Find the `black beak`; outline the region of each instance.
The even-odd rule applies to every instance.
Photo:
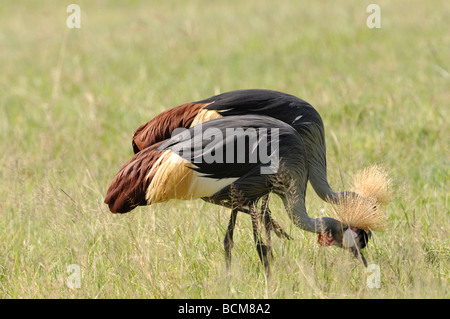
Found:
[[[366,268],[367,268],[368,265],[366,260],[362,252],[359,248],[355,247],[352,247],[351,250],[354,255],[356,258],[361,260]]]
[[[351,248],[351,251],[357,259],[361,260],[365,267],[367,268],[368,265],[366,260],[362,252],[362,249],[366,247],[371,236],[371,231],[367,232],[359,228],[357,232],[358,236],[358,240],[359,239],[357,244]]]

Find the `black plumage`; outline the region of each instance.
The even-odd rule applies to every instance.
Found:
[[[134,156],[118,173],[110,187],[105,201],[114,212],[126,212],[139,205],[153,203],[149,199],[154,184],[158,188],[158,196],[150,197],[156,202],[173,198],[185,198],[196,194],[186,181],[193,183],[208,183],[207,180],[218,181],[215,186],[221,185],[220,181],[226,181],[226,185],[204,196],[204,200],[231,208],[232,212],[224,243],[228,267],[231,259],[232,236],[238,210],[250,214],[258,253],[267,271],[269,267],[270,246],[262,242],[258,220],[263,219],[267,230],[274,229],[279,234],[288,237],[271,217],[266,195],[272,192],[280,196],[294,224],[302,229],[326,236],[328,242],[341,247],[343,235],[347,228],[338,221],[329,217],[309,218],[305,205],[305,195],[308,179],[321,199],[335,201],[341,196],[346,196],[347,192],[339,193],[333,192],[327,181],[325,137],[323,123],[319,113],[308,103],[292,95],[268,90],[240,90],[220,94],[200,101],[184,104],[161,114],[151,121],[141,126],[135,133],[133,139]],[[165,179],[170,180],[170,170],[183,164],[167,153],[168,149],[181,156],[198,175],[183,177],[179,181],[185,183],[182,194],[172,191],[166,196],[162,193]],[[278,161],[277,170],[269,174],[262,174],[261,169],[268,166],[266,162],[251,160],[262,146],[269,155],[273,150],[272,129],[279,129],[275,134],[279,142],[277,146]],[[242,130],[253,129],[264,129],[270,137],[266,145],[260,144],[260,134],[253,140],[244,134],[239,133],[229,139],[225,133],[229,128]],[[192,135],[200,125],[203,133],[210,129],[215,129],[221,137],[213,140],[195,140]],[[365,246],[366,238],[362,230],[357,230],[357,244],[351,249],[356,256],[364,259],[359,250]],[[205,111],[217,112],[221,117],[190,127],[196,123],[200,122]],[[236,147],[238,141],[245,141],[243,150]],[[178,135],[174,134],[178,128],[189,129]],[[214,162],[202,161],[205,156],[216,159]],[[256,203],[262,199],[261,211],[257,210]],[[226,157],[232,148],[233,162]],[[127,185],[133,185],[133,190],[127,190]],[[226,147],[234,141],[233,148]],[[154,177],[159,181],[153,184]],[[161,128],[159,123],[165,123]]]

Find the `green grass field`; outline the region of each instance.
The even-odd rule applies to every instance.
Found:
[[[369,29],[366,24],[368,1],[81,1],[81,29],[69,29],[66,25],[68,1],[3,1],[0,5],[0,261],[0,296],[4,298],[450,298],[450,252],[448,186],[449,174],[450,26],[448,1],[377,1],[381,9],[381,29]],[[317,236],[294,228],[281,204],[274,196],[270,204],[275,217],[296,240],[273,239],[275,257],[272,280],[267,281],[255,250],[249,216],[238,216],[231,278],[227,279],[222,243],[229,216],[228,210],[199,201],[177,202],[139,208],[126,215],[112,215],[102,200],[117,169],[132,156],[131,137],[136,128],[165,109],[222,92],[246,88],[266,88],[294,94],[313,104],[320,113],[325,123],[329,181],[335,190],[347,189],[352,173],[375,162],[386,166],[394,182],[394,200],[388,205],[389,225],[385,232],[375,233],[365,252],[369,263],[380,267],[381,288],[368,288],[369,271],[342,249],[318,247]],[[325,216],[329,207],[309,188],[307,194],[307,208],[311,217]],[[73,274],[71,266],[80,270],[80,288],[69,288]]]

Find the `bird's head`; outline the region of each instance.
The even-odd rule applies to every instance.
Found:
[[[371,236],[371,232],[349,226],[345,226],[340,222],[332,218],[322,217],[323,227],[318,236],[318,243],[322,246],[336,246],[352,252],[355,257],[361,260],[367,268],[367,262],[361,250],[366,247]]]
[[[326,217],[320,218],[316,224],[320,227],[315,231],[319,233],[319,244],[325,246],[338,246],[353,253],[354,256],[362,261],[367,268],[367,263],[361,250],[367,246],[372,231],[380,231],[385,228],[387,221],[387,217],[386,213],[380,206],[388,203],[392,195],[391,181],[387,173],[383,167],[376,165],[357,173],[353,178],[352,191],[339,193],[333,198],[328,198],[328,202],[331,204],[330,215],[333,217]]]

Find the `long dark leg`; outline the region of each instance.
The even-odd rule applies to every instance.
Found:
[[[267,223],[270,228],[270,230],[274,231],[277,236],[277,237],[281,238],[285,237],[284,238],[289,240],[293,239],[290,235],[285,232],[277,221],[272,218],[270,209],[268,207],[266,210],[265,219],[267,219]]]
[[[271,228],[279,238],[283,237],[290,240],[293,238],[285,232],[277,221],[272,218],[270,209],[268,207],[266,208],[267,214],[269,216],[265,217],[269,220],[270,220]],[[240,206],[241,207],[234,207],[230,202],[222,201],[217,201],[213,199],[209,198],[201,198],[207,202],[222,206],[228,208],[233,209],[231,210],[235,209],[246,214],[250,214],[250,210]]]
[[[231,213],[231,214],[227,230],[225,235],[224,244],[226,263],[226,268],[228,273],[229,273],[231,266],[231,248],[232,250],[234,244],[233,241],[233,234],[237,216],[238,211],[237,209],[233,209]]]
[[[268,251],[268,257],[271,261],[273,259],[273,255],[271,247],[271,230],[273,230],[273,227],[271,222],[270,211],[269,212],[268,207],[269,195],[267,194],[262,197],[261,206],[261,212],[262,216],[261,216],[264,222],[265,234],[266,244]]]
[[[261,225],[262,217],[260,212],[256,210],[254,203],[250,207],[250,213],[252,224],[254,239],[259,257],[265,269],[266,275],[268,277],[270,277],[270,265],[268,256],[268,252],[269,248],[264,243],[261,237]]]
[[[284,237],[285,238],[289,240],[293,239],[282,229],[282,228],[277,221],[272,218],[271,212],[268,206],[269,206],[269,194],[267,194],[262,197],[261,207],[261,211],[263,215],[265,228],[266,230],[266,235],[268,242],[269,247],[271,245],[270,240],[270,231],[274,231],[276,235],[280,238]]]

